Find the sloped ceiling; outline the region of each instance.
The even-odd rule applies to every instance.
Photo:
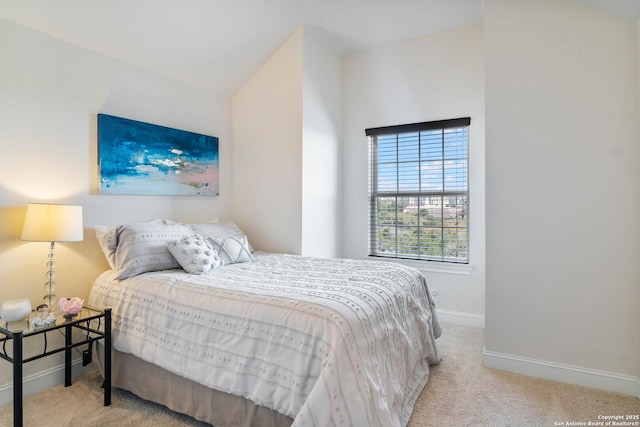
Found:
[[[213,93],[231,95],[300,24],[323,28],[338,50],[345,52],[380,45],[482,21],[482,0],[107,0],[0,0],[0,17],[15,22],[58,38]],[[579,0],[584,3],[632,19],[637,19],[640,14],[640,0]]]

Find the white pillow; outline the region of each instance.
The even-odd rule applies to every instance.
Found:
[[[228,265],[238,263],[254,261],[250,248],[247,237],[243,235],[243,236],[239,238],[232,236],[221,239],[209,239],[214,249],[217,252],[222,265]]]
[[[192,224],[188,225],[193,230],[194,234],[198,234],[204,237],[221,242],[228,237],[233,237],[240,239],[246,237],[242,230],[232,221],[224,221],[226,222],[214,223]],[[249,245],[250,252],[255,250]]]
[[[191,230],[186,226],[178,224],[159,224],[155,222],[149,222],[118,226],[107,232],[102,240],[109,243],[108,249],[115,245],[115,251],[113,255],[114,268],[118,273],[115,279],[122,279],[146,272],[180,268],[180,265],[168,250],[167,244],[171,241],[179,240],[192,234]]]
[[[191,235],[180,240],[168,242],[168,250],[178,262],[184,270],[191,274],[204,274],[211,270],[221,266],[221,261],[217,253],[214,249],[211,242],[199,235]]]

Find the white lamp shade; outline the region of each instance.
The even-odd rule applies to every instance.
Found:
[[[47,204],[28,204],[21,240],[48,242],[62,242],[83,241],[83,233],[82,206]]]

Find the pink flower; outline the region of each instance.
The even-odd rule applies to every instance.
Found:
[[[58,303],[59,309],[63,312],[70,315],[79,313],[82,309],[83,303],[85,301],[77,297],[73,297],[69,299],[61,298]]]

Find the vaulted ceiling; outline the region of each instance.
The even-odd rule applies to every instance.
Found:
[[[300,24],[323,29],[338,49],[344,52],[380,45],[482,21],[482,0],[111,0],[107,1],[93,0],[0,0],[0,17],[4,18],[69,42],[205,90],[229,94],[239,87]],[[640,18],[640,0],[578,0],[583,3],[629,19]]]

